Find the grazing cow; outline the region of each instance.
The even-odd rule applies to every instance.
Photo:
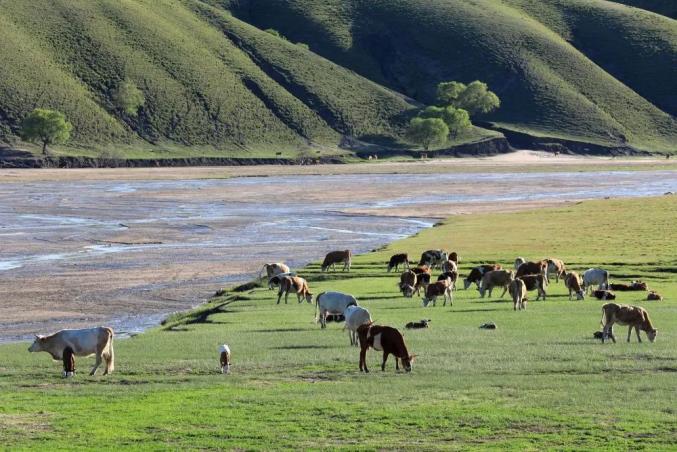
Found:
[[[571,301],[574,293],[576,294],[577,300],[584,300],[584,292],[581,286],[581,279],[578,273],[572,271],[568,273],[563,277],[565,285],[569,292],[569,300]]]
[[[638,341],[641,343],[640,330],[645,331],[650,342],[654,342],[657,335],[657,330],[652,325],[647,311],[641,307],[612,303],[608,303],[602,306],[602,316],[601,323],[603,327],[603,332],[602,343],[606,338],[610,337],[615,344],[616,340],[612,332],[612,326],[616,323],[629,326],[627,341],[630,342],[631,333],[633,328],[635,328]]]
[[[345,250],[343,251],[333,251],[328,253],[325,257],[321,267],[322,272],[328,271],[330,267],[335,270],[335,264],[339,263],[343,263],[343,271],[350,271],[351,264],[352,254],[350,250]]]
[[[488,272],[502,269],[501,265],[497,264],[483,264],[472,269],[469,274],[464,280],[464,289],[468,289],[472,283],[476,284],[479,291],[480,285],[483,275]]]
[[[410,270],[407,270],[401,274],[399,286],[400,290],[405,297],[410,298],[412,297],[417,285],[417,274]]]
[[[358,346],[358,338],[357,331],[360,326],[367,324],[367,325],[372,323],[372,319],[368,310],[359,306],[349,306],[345,311],[345,319],[344,330],[348,329],[350,342],[351,345]]]
[[[387,268],[387,272],[392,272],[390,271],[394,269],[399,272],[399,266],[402,265],[409,271],[409,263],[408,254],[404,253],[400,254],[396,254],[391,257]]]
[[[308,282],[304,279],[296,276],[286,276],[281,279],[278,294],[277,304],[279,305],[282,294],[285,293],[285,305],[288,301],[288,295],[292,290],[296,293],[298,302],[301,303],[305,299],[308,303],[312,303],[312,294],[309,290]]]
[[[450,259],[448,260],[442,264],[441,269],[442,273],[454,272],[458,272],[458,267],[456,262]]]
[[[417,275],[416,283],[414,289],[415,293],[420,296],[420,292],[422,288],[424,292],[424,294],[431,281],[431,275],[428,273],[421,273]]]
[[[441,249],[439,250],[428,250],[422,253],[420,261],[418,266],[426,265],[432,268],[438,267],[444,262],[448,261],[448,255],[446,251]]]
[[[602,290],[604,289],[608,289],[609,285],[609,272],[605,270],[597,268],[592,268],[585,271],[583,275],[583,290],[587,293],[593,290],[593,285],[598,285],[598,289]]]
[[[219,346],[219,351],[221,370],[223,374],[230,374],[231,354],[230,347],[226,344],[222,344],[224,345]]]
[[[450,277],[446,277],[445,279],[430,284],[426,287],[425,292],[425,296],[423,299],[423,306],[426,307],[431,301],[434,307],[436,304],[436,298],[439,296],[444,296],[444,302],[443,306],[446,306],[447,298],[448,297],[451,305],[453,306],[452,291],[452,282]]]
[[[64,360],[64,351],[69,347],[74,356],[85,356],[96,355],[96,362],[89,375],[94,375],[96,371],[104,360],[105,364],[104,376],[114,371],[113,329],[106,327],[97,327],[86,329],[65,329],[48,336],[36,336],[35,340],[28,350],[30,352],[39,352],[44,351],[50,354],[54,360]]]
[[[544,260],[539,261],[531,262],[526,262],[520,265],[517,270],[516,277],[525,276],[523,275],[543,274],[547,279],[547,271],[548,263]]]
[[[601,290],[597,289],[599,290],[594,290],[592,291],[592,295],[596,298],[600,300],[614,300],[616,299],[616,295],[612,292],[608,290]]]
[[[661,301],[664,299],[663,298],[660,294],[655,291],[650,291],[647,296],[647,300],[650,301]]]
[[[519,277],[525,284],[527,291],[538,290],[538,295],[536,301],[541,299],[545,300],[547,294],[545,289],[548,284],[548,282],[545,276],[540,274],[538,275],[527,275]]]
[[[526,310],[527,300],[527,287],[524,281],[520,278],[515,278],[510,284],[509,288],[510,294],[513,300],[513,304],[514,310]]]
[[[451,280],[452,290],[456,290],[456,284],[458,277],[458,272],[456,271],[447,271],[449,272],[445,272],[438,276],[437,281],[441,281],[445,279],[450,278]]]
[[[400,359],[406,372],[410,372],[414,355],[409,355],[403,336],[397,329],[388,326],[384,326],[369,324],[358,327],[358,334],[361,346],[359,367],[360,371],[369,372],[366,363],[366,352],[370,347],[378,351],[383,351],[383,358],[381,368],[385,372],[385,365],[389,354],[395,355],[396,369],[399,370],[399,361]]]
[[[517,257],[515,260],[514,265],[514,269],[517,271],[522,264],[526,263],[526,260],[522,257]]]
[[[429,328],[429,322],[431,322],[431,319],[423,319],[417,322],[408,322],[405,326],[406,329],[418,329]]]
[[[609,283],[609,290],[622,291],[644,291],[648,290],[647,283],[640,281],[632,281],[632,284],[616,283]]]
[[[481,298],[484,298],[485,293],[488,291],[490,298],[492,295],[492,291],[494,287],[503,287],[504,290],[500,297],[502,298],[508,290],[510,283],[515,279],[515,272],[506,270],[493,270],[495,271],[490,271],[484,274],[481,281],[479,290]]]
[[[276,287],[279,287],[281,282],[284,277],[290,277],[297,276],[297,272],[289,272],[287,273],[282,273],[274,276],[269,279],[269,283],[268,285],[269,289],[272,289]]]
[[[316,322],[321,322],[321,328],[326,328],[326,320],[327,314],[339,314],[344,315],[345,310],[350,306],[357,306],[358,303],[354,296],[338,292],[322,292],[316,298]]]
[[[281,274],[286,274],[290,272],[289,267],[283,263],[264,263],[259,275],[261,279],[264,269],[266,273],[269,280],[269,288],[271,291],[273,287],[270,283],[270,279],[275,276]]]
[[[551,274],[554,274],[556,279],[556,283],[558,283],[560,278],[564,278],[566,272],[566,268],[562,260],[553,258],[546,259],[547,265],[547,272],[546,277],[549,278]]]
[[[449,254],[448,261],[452,261],[457,265],[459,264],[460,260],[459,256],[458,256],[457,252],[453,251]]]

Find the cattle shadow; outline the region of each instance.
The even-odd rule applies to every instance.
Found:
[[[210,317],[215,314],[227,313],[232,311],[225,309],[227,305],[237,300],[229,300],[207,309],[201,310],[187,314],[176,322],[162,329],[165,331],[172,331],[176,332],[180,331],[184,331],[184,329],[178,327],[184,327],[189,325],[212,324],[227,324],[228,322],[210,320]]]
[[[377,295],[375,296],[361,296],[358,301],[369,300],[392,299],[400,299],[403,297],[400,295],[389,295],[383,296]]]
[[[466,313],[485,312],[504,311],[504,309],[493,308],[490,308],[486,309],[473,309],[458,311],[451,311],[453,312],[461,314],[462,313]]]
[[[315,349],[328,349],[335,348],[334,346],[324,345],[290,345],[286,346],[281,346],[271,347],[272,350],[294,350]]]
[[[269,329],[251,330],[251,332],[256,333],[275,333],[294,332],[298,332],[309,331],[309,329],[295,328],[275,328],[273,329]]]

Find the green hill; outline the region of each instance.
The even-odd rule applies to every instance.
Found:
[[[486,80],[504,101],[501,109],[484,119],[504,128],[539,135],[610,145],[628,145],[652,151],[677,152],[677,21],[648,12],[601,0],[472,0],[256,0],[242,1],[210,0],[0,0],[0,142],[16,143],[20,120],[36,106],[61,110],[75,126],[69,152],[84,153],[115,147],[133,157],[161,151],[194,155],[253,155],[294,154],[310,148],[334,153],[346,135],[370,142],[399,144],[405,123],[420,104],[431,102],[435,83],[444,80]],[[136,85],[146,97],[137,117],[120,110],[114,101],[115,91],[125,80]],[[479,127],[463,140],[474,140],[493,135]],[[278,29],[282,37],[263,31],[269,28]]]

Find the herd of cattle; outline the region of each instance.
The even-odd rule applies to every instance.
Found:
[[[612,290],[623,291],[629,290],[648,291],[647,285],[639,280],[628,284],[610,284],[608,271],[598,268],[587,269],[581,276],[573,270],[568,272],[562,260],[553,258],[530,262],[518,256],[512,269],[505,269],[499,264],[485,264],[473,267],[463,281],[464,290],[475,284],[481,298],[492,296],[493,288],[503,289],[502,297],[508,292],[512,298],[514,310],[526,310],[529,291],[537,291],[536,300],[546,299],[548,286],[553,277],[556,283],[562,280],[569,293],[569,300],[583,300],[588,293],[601,300],[613,300],[617,297]],[[327,290],[315,296],[316,320],[324,329],[329,318],[339,316],[345,321],[344,330],[348,330],[351,345],[361,347],[359,365],[361,371],[367,372],[366,353],[369,348],[383,352],[382,371],[390,354],[394,356],[397,370],[400,362],[406,371],[410,371],[414,355],[409,354],[402,334],[395,328],[374,324],[368,310],[360,306],[353,295]],[[443,307],[448,302],[453,306],[453,296],[459,276],[457,253],[440,250],[428,250],[423,253],[417,265],[413,268],[406,253],[392,255],[387,266],[387,272],[403,270],[398,286],[404,297],[422,296],[423,307],[435,306],[438,297],[444,297]],[[30,352],[46,351],[55,359],[63,361],[65,377],[73,376],[75,369],[74,356],[96,355],[96,363],[89,375],[94,375],[101,363],[105,362],[104,376],[114,370],[113,329],[106,327],[76,330],[63,330],[49,336],[38,336],[29,348]],[[640,330],[645,332],[652,343],[658,335],[650,320],[647,311],[642,307],[608,303],[603,305],[600,338],[615,340],[612,327],[616,324],[629,326],[628,342],[634,327],[639,342]],[[265,272],[270,290],[278,286],[277,305],[284,294],[286,304],[290,292],[296,293],[298,303],[313,303],[313,295],[306,280],[295,273],[284,263],[263,264],[259,277]],[[328,252],[321,266],[322,273],[335,268],[336,264],[343,264],[343,271],[350,272],[352,255],[349,250]],[[231,353],[227,344],[219,346],[219,359],[223,373],[229,373]],[[406,328],[427,328],[429,320],[408,323]],[[661,300],[662,296],[651,290],[646,297],[650,300]],[[440,273],[436,280],[432,280],[432,274],[437,268]]]

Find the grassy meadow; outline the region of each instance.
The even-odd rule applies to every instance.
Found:
[[[116,370],[110,377],[87,377],[92,359],[77,359],[78,376],[69,380],[60,379],[60,363],[52,362],[46,354],[28,354],[28,342],[0,346],[0,447],[11,449],[193,449],[236,448],[241,449],[326,448],[371,450],[388,448],[537,450],[610,449],[673,449],[677,441],[677,303],[677,257],[676,196],[641,199],[588,201],[563,207],[506,214],[461,215],[372,253],[356,256],[351,274],[320,274],[317,262],[302,270],[315,294],[328,289],[353,293],[378,323],[402,328],[407,321],[432,318],[431,329],[404,332],[410,352],[417,354],[412,373],[396,372],[391,357],[385,373],[379,371],[380,352],[368,352],[369,375],[358,371],[358,348],[351,348],[341,325],[332,323],[323,331],[314,322],[314,306],[303,303],[275,304],[275,292],[262,288],[228,292],[191,312],[170,318],[163,327],[115,343]],[[441,247],[460,253],[462,275],[481,262],[499,262],[508,267],[517,255],[533,259],[551,256],[562,258],[570,268],[581,271],[596,265],[610,270],[613,281],[643,280],[666,297],[663,302],[647,302],[645,292],[619,292],[617,302],[646,306],[659,332],[657,342],[625,343],[626,327],[615,327],[618,343],[603,345],[591,337],[599,327],[601,300],[569,301],[562,283],[550,285],[548,301],[529,302],[526,312],[514,312],[508,298],[480,299],[476,290],[457,290],[453,306],[421,308],[420,299],[404,299],[397,290],[398,275],[385,273],[385,262],[392,253],[407,251],[412,259],[425,249]],[[217,347],[228,342],[233,352],[232,375],[219,374]],[[499,326],[495,331],[481,330],[477,326],[491,320]]]

